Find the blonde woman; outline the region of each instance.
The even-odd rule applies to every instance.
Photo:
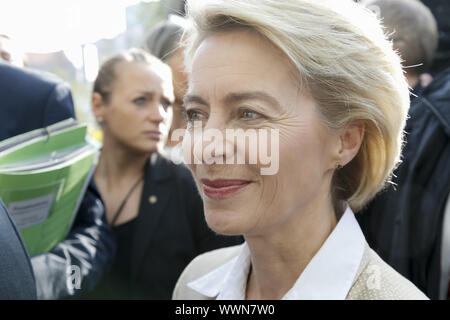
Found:
[[[205,138],[195,133],[183,143],[194,159],[189,165],[203,200],[207,223],[216,232],[229,235],[243,234],[246,240],[244,244],[203,254],[190,263],[179,279],[173,295],[174,299],[427,299],[423,293],[384,262],[368,246],[354,215],[385,185],[399,160],[402,143],[402,133],[409,104],[409,92],[398,57],[384,36],[377,20],[372,14],[350,1],[264,0],[209,0],[188,2],[188,14],[194,25],[189,37],[186,58],[189,75],[189,87],[185,100],[189,133],[199,130],[259,130],[279,133],[278,149],[271,139],[269,147],[280,156],[277,174],[264,175],[262,170],[267,164],[259,158],[257,163],[233,164],[227,161],[233,153],[238,156],[251,156],[252,151],[248,144],[243,149],[225,135],[225,147],[216,146],[212,153]],[[258,139],[258,149],[263,146]]]

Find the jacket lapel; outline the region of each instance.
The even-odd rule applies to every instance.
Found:
[[[365,246],[363,256],[355,276],[351,287],[348,293],[346,299],[348,300],[353,294],[354,296],[354,289],[355,285],[364,271],[368,266],[370,261],[370,257],[371,249],[368,244],[369,243],[365,242]]]
[[[146,167],[145,179],[142,194],[137,220],[137,223],[133,238],[133,242],[131,256],[131,264],[132,278],[135,279],[138,273],[147,248],[152,240],[161,217],[166,209],[173,185],[170,180],[171,172],[168,161],[159,155],[154,154]]]

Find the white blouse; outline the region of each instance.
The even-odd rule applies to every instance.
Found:
[[[284,296],[283,300],[319,299],[340,300],[345,299],[351,287],[362,259],[365,247],[366,241],[352,210],[348,207],[332,232],[301,274],[293,286]],[[250,264],[250,251],[248,245],[245,243],[241,245],[240,253],[235,257],[226,263],[200,278],[188,283],[190,288],[205,296],[222,300],[244,300]]]

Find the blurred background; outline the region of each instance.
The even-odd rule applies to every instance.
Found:
[[[101,140],[101,132],[97,128],[90,109],[90,95],[100,64],[108,57],[132,47],[142,47],[151,28],[161,21],[167,19],[183,24],[184,0],[38,0],[1,0],[0,5],[0,46],[7,47],[15,64],[45,71],[55,74],[70,84],[79,121],[90,123],[90,134],[97,139]]]

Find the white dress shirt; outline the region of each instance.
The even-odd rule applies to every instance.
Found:
[[[366,241],[352,210],[348,207],[332,232],[301,274],[291,289],[281,298],[285,300],[318,299],[341,300],[345,299],[354,281],[364,253]],[[222,300],[245,300],[246,287],[251,261],[250,249],[245,242],[241,247],[239,254],[231,260],[207,274],[187,284],[190,288],[205,296]]]

